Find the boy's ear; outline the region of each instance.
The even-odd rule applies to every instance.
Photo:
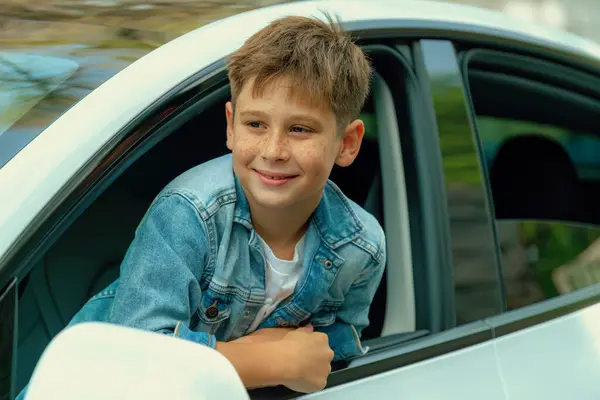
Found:
[[[364,136],[365,130],[364,124],[362,120],[358,119],[350,123],[344,130],[342,136],[340,149],[336,160],[336,164],[342,167],[345,167],[351,165],[357,156]]]
[[[233,105],[231,101],[230,101],[226,103],[225,107],[227,127],[227,135],[226,144],[228,149],[232,151],[233,145],[233,130],[234,110]]]

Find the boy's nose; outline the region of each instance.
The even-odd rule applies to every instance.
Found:
[[[286,134],[277,132],[273,132],[268,134],[263,145],[261,150],[261,154],[264,159],[272,161],[276,161],[287,160],[289,157],[289,153],[287,139]]]

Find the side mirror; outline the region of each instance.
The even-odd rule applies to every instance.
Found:
[[[234,368],[226,358],[212,348],[164,335],[103,323],[85,323],[68,328],[55,337],[44,352],[33,373],[26,398],[28,400],[56,399],[69,400],[81,399],[92,400],[124,398],[152,400],[164,399],[183,400],[217,399],[248,400],[249,396],[240,378]]]

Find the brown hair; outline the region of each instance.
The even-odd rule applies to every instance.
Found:
[[[327,22],[314,18],[294,16],[286,17],[276,20],[250,37],[239,50],[230,57],[228,69],[233,104],[246,82],[253,80],[252,96],[260,96],[265,87],[278,78],[285,77],[291,79],[294,84],[294,91],[300,89],[302,94],[310,104],[329,106],[336,116],[340,130],[358,116],[368,94],[372,67],[364,53],[343,30],[339,22],[336,23],[330,15],[325,14]]]

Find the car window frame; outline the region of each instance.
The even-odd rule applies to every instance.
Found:
[[[495,338],[510,334],[542,324],[596,304],[600,303],[600,283],[580,289],[519,308],[504,312],[496,316],[486,319],[487,323],[492,327]],[[461,40],[454,41],[459,57],[463,78],[465,85],[465,93],[468,103],[468,108],[472,120],[475,122],[476,116],[469,85],[468,72],[468,51],[475,49],[489,49],[509,53],[511,57],[520,57],[524,60],[538,59],[537,64],[560,74],[571,73],[578,83],[573,86],[594,91],[581,82],[582,77],[593,76],[596,83],[600,83],[600,69],[589,61],[585,62],[577,58],[569,59],[552,48],[542,49],[538,48],[534,51],[524,51],[520,46],[491,46],[480,43]],[[600,99],[600,86],[596,84],[596,97]],[[475,123],[473,128],[478,139],[480,137]],[[493,213],[494,207],[490,196],[489,206]],[[496,242],[497,250],[500,258],[500,242]],[[489,182],[486,174],[486,183],[489,190]],[[495,215],[493,222],[496,227]]]

